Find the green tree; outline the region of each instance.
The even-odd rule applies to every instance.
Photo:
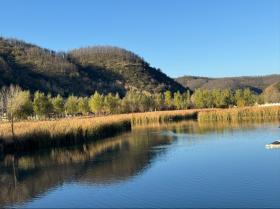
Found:
[[[103,112],[104,102],[104,96],[100,94],[96,91],[94,94],[94,95],[91,96],[89,100],[89,104],[90,110],[96,114],[101,114]]]
[[[55,96],[57,97],[52,98],[53,111],[57,116],[61,116],[64,115],[64,102],[63,98],[59,95]]]
[[[256,101],[256,97],[250,90],[250,89],[246,88],[248,89],[241,90],[243,89],[238,89],[235,93],[235,101],[237,106],[240,107],[248,106],[253,105]]]
[[[89,99],[86,97],[82,97],[78,99],[78,112],[83,113],[81,114],[86,115],[90,112],[89,103]]]
[[[196,108],[213,108],[215,106],[214,102],[214,98],[213,94],[210,90],[198,89],[197,89],[192,96],[192,100]]]
[[[178,91],[174,93],[174,105],[176,108],[178,110],[183,108],[183,97],[179,91]]]
[[[201,89],[197,89],[192,96],[192,100],[196,108],[204,108],[206,106],[205,102],[204,93],[203,95],[203,90]]]
[[[39,118],[43,118],[48,117],[52,110],[52,102],[51,102],[49,97],[45,96],[45,94],[41,92],[37,91],[36,93],[35,91],[33,103],[33,108],[35,113]]]
[[[151,95],[143,92],[139,92],[138,94],[138,98],[137,102],[138,106],[138,110],[141,112],[150,111],[154,110],[155,106],[155,103]]]
[[[166,107],[171,109],[173,105],[172,94],[172,92],[170,91],[166,91],[164,94],[165,103]]]
[[[68,97],[65,103],[65,110],[67,114],[72,115],[72,116],[77,114],[79,110],[78,106],[79,100],[76,96],[71,95],[71,96]]]
[[[16,97],[15,98],[16,108],[13,110],[15,111],[14,114],[16,119],[27,119],[33,112],[33,108],[32,103],[30,97],[30,92],[28,91],[20,91]],[[9,109],[8,107],[8,111],[9,113]]]
[[[232,105],[233,101],[232,103],[232,95],[230,90],[228,89],[223,90],[219,89],[216,89],[212,91],[213,100],[214,104],[215,107],[222,108],[229,107],[227,106]]]
[[[121,112],[124,113],[135,112],[139,111],[139,95],[137,91],[131,90],[129,91],[128,91],[123,99],[122,98],[121,105]]]
[[[256,97],[253,93],[249,88],[246,88],[243,93],[243,96],[245,101],[245,105],[248,106],[254,105],[256,101]]]
[[[182,104],[182,108],[184,109],[188,109],[190,108],[192,104],[191,101],[191,97],[189,89],[188,91],[183,93],[182,96],[182,101],[183,99]]]
[[[155,106],[155,110],[162,110],[164,106],[164,97],[162,93],[157,93],[153,95]]]
[[[110,93],[104,97],[104,111],[108,114],[114,114],[119,113],[120,109],[121,102],[120,99],[119,95],[117,93],[114,97],[114,95]]]
[[[243,90],[241,89],[237,89],[239,90],[236,90],[234,98],[235,98],[235,104],[239,107],[244,107],[245,105],[245,101],[243,97]]]

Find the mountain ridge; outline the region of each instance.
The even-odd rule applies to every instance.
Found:
[[[91,95],[95,90],[105,94],[111,92],[123,95],[129,90],[138,90],[153,93],[169,90],[173,92],[178,91],[186,91],[186,88],[169,77],[158,69],[150,66],[144,59],[132,52],[121,48],[104,46],[81,48],[66,52],[57,52],[15,39],[7,39],[0,37],[0,72],[2,76],[0,78],[0,87],[12,84],[16,84],[33,92],[39,90],[46,93],[59,94],[66,96],[72,94],[79,96],[86,96]]]
[[[215,78],[215,77],[193,76],[184,76],[176,78],[175,79],[176,81],[180,83],[184,86],[188,86],[193,91],[198,88],[209,89],[221,89],[228,88],[234,90],[235,90],[239,88],[245,89],[243,88],[249,88],[253,91],[257,93],[262,93],[266,87],[280,81],[280,74],[269,74],[271,75],[253,76],[239,76],[233,77],[235,76],[227,77],[221,77]]]

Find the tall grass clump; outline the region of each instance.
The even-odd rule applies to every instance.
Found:
[[[254,107],[236,108],[219,110],[207,111],[203,111],[198,113],[198,120],[201,121],[248,121],[275,120],[280,119],[280,106],[273,106],[271,107]]]
[[[106,117],[62,119],[55,121],[28,121],[15,123],[15,141],[9,130],[10,128],[8,123],[0,125],[0,143],[2,147],[2,152],[30,151],[48,147],[60,147],[83,143],[94,140],[110,137],[122,132],[131,130],[131,122],[128,117],[120,116],[110,116]]]

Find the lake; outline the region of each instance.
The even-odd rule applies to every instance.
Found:
[[[210,207],[219,208],[280,208],[280,149],[266,149],[264,145],[280,139],[280,132],[279,123],[247,124],[203,124],[191,121],[179,123],[137,128],[130,133],[126,133],[113,138],[70,148],[47,150],[27,155],[11,156],[5,156],[0,163],[0,207],[25,207],[30,208],[73,207],[136,208],[173,207],[194,208]]]

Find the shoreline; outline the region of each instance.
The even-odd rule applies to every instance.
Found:
[[[122,133],[131,131],[133,128],[153,124],[159,125],[164,123],[188,120],[194,120],[204,122],[233,121],[231,122],[246,121],[255,121],[275,119],[280,119],[280,107],[247,107],[243,108],[217,109],[195,109],[183,110],[163,111],[125,114],[91,117],[77,117],[54,120],[36,121],[23,121],[14,123],[15,131],[15,138],[13,139],[10,129],[10,124],[7,122],[0,124],[0,156],[7,154],[15,154],[25,152],[30,152],[41,149],[72,146],[100,140],[115,136]]]
[[[20,153],[23,152],[31,152],[35,150],[49,148],[64,147],[76,145],[112,137],[125,132],[131,131],[134,126],[141,126],[153,123],[154,124],[159,124],[171,121],[179,121],[184,120],[197,119],[198,110],[179,110],[174,111],[166,111],[152,112],[138,113],[114,115],[94,117],[84,117],[53,120],[37,121],[23,121],[14,123],[15,135],[14,140],[10,130],[10,124],[7,122],[0,124],[0,155]]]

